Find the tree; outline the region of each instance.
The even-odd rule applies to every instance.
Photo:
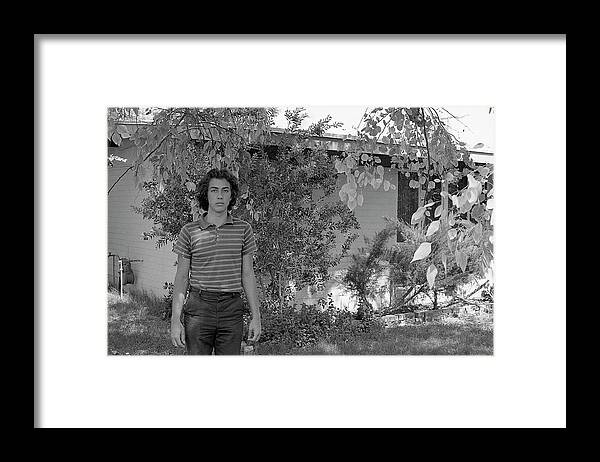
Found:
[[[415,251],[412,262],[427,260],[430,285],[433,286],[440,269],[430,256],[432,237],[441,235],[448,244],[440,250],[440,259],[445,269],[452,260],[447,257],[452,253],[456,264],[463,272],[467,269],[468,247],[475,246],[481,250],[483,271],[491,269],[493,258],[493,196],[492,167],[476,166],[463,142],[455,138],[448,130],[435,108],[385,108],[379,107],[365,114],[358,141],[349,146],[344,155],[335,165],[339,173],[346,173],[346,181],[340,192],[340,198],[350,210],[362,205],[362,190],[370,185],[376,190],[383,185],[386,190],[393,186],[384,176],[384,170],[377,154],[384,153],[391,157],[391,172],[395,175],[399,172],[410,179],[410,188],[423,188],[425,200],[412,215],[411,224],[427,228],[426,234],[427,242],[423,242]]]
[[[193,191],[195,185],[190,176],[196,164],[208,164],[215,167],[227,167],[236,175],[240,168],[239,155],[250,147],[267,142],[270,135],[270,127],[277,110],[270,108],[150,108],[142,113],[139,108],[108,108],[108,139],[119,146],[125,138],[129,140],[136,146],[136,155],[133,166],[124,172],[122,176],[128,173],[130,169],[134,171],[137,188],[142,189],[145,181],[155,181],[160,189],[167,182],[183,182]],[[120,178],[109,189],[108,194]]]
[[[326,151],[308,149],[300,143],[292,143],[287,139],[270,149],[253,153],[240,171],[240,181],[243,186],[238,216],[251,222],[254,228],[258,251],[255,262],[260,284],[263,288],[263,292],[270,300],[278,300],[280,309],[283,309],[286,299],[291,297],[290,285],[299,290],[309,285],[321,288],[329,278],[329,269],[337,265],[357,235],[349,231],[360,227],[355,215],[338,201],[328,199],[335,190],[337,176]],[[341,236],[343,240],[340,253],[335,252],[336,240]]]
[[[196,184],[206,171],[215,166],[226,166],[238,177],[240,188],[236,215],[252,223],[258,248],[255,263],[259,281],[265,295],[282,307],[289,296],[289,287],[294,286],[298,291],[307,285],[323,286],[329,276],[328,270],[339,262],[357,236],[349,230],[360,227],[354,215],[342,204],[329,198],[336,189],[337,174],[327,151],[310,145],[310,137],[336,125],[329,116],[310,126],[308,130],[300,129],[301,122],[307,117],[303,107],[286,113],[289,128],[276,140],[271,137],[266,124],[275,113],[267,110],[211,110],[191,109],[155,110],[155,118],[150,125],[130,129],[121,123],[125,117],[122,112],[114,111],[113,142],[120,141],[115,135],[129,134],[139,148],[134,168],[138,186],[149,194],[135,210],[156,223],[144,237],[157,238],[157,246],[176,240],[182,226],[192,220],[196,206],[195,195]],[[216,132],[211,140],[192,138],[192,131],[204,123],[221,132],[218,141]],[[245,137],[243,130],[232,133],[227,127],[244,125],[251,136]],[[343,239],[340,253],[334,253],[339,236]],[[144,169],[149,161],[150,165],[144,180]]]

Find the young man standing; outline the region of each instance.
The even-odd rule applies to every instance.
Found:
[[[236,355],[240,354],[243,331],[243,302],[240,295],[243,288],[252,314],[248,332],[248,341],[257,341],[261,333],[261,319],[256,293],[256,284],[253,266],[253,256],[256,246],[251,225],[245,221],[231,216],[230,212],[235,204],[239,190],[237,178],[225,169],[211,169],[199,185],[198,201],[201,208],[207,211],[198,220],[184,225],[172,250],[178,254],[178,264],[174,283],[171,325],[171,341],[176,346],[185,347],[188,355]],[[188,283],[190,288],[189,297],[185,300]]]

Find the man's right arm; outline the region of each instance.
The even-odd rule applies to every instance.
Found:
[[[183,256],[179,255],[173,290],[172,312],[171,319],[171,338],[173,345],[183,347],[185,346],[185,331],[180,319],[181,314],[188,286],[189,280],[190,259]]]

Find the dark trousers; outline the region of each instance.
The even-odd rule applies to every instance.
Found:
[[[240,355],[243,332],[243,301],[238,293],[213,292],[190,290],[189,296],[183,308],[181,320],[185,330],[186,353],[190,355],[209,355],[213,354],[218,355]]]

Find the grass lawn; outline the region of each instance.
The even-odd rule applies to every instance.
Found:
[[[183,350],[172,345],[170,340],[169,329],[170,325],[168,321],[161,319],[161,314],[163,307],[160,299],[152,295],[142,294],[129,295],[125,294],[122,300],[118,293],[110,291],[108,295],[108,355],[183,355]]]
[[[261,343],[256,350],[258,355],[493,355],[493,320],[491,316],[470,316],[395,327],[371,333],[363,333],[351,338],[341,339],[331,342],[319,341],[310,347],[298,348],[283,344],[271,344]],[[162,300],[154,296],[145,294],[125,295],[122,300],[117,293],[108,292],[108,355],[184,355],[183,349],[172,346],[169,335],[169,322],[161,318]]]
[[[259,354],[330,355],[493,355],[493,331],[491,326],[486,326],[466,323],[462,324],[445,324],[441,320],[420,325],[411,325],[389,328],[378,334],[365,335],[332,343],[320,341],[314,346],[302,348],[287,348],[276,345],[260,345]]]

